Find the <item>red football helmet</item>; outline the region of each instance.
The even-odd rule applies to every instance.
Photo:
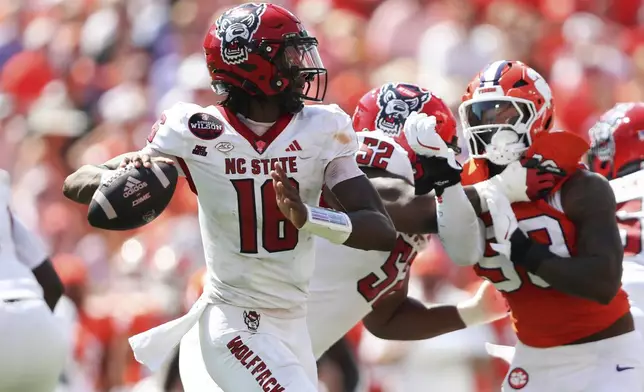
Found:
[[[464,135],[468,141],[468,146],[471,158],[482,158],[498,165],[506,165],[520,158],[530,145],[537,133],[551,128],[553,124],[554,104],[550,87],[540,74],[520,61],[497,61],[489,65],[472,80],[462,98],[462,103],[459,108],[459,115],[462,123]]]
[[[599,120],[589,131],[589,135],[591,142],[591,148],[588,154],[588,162],[591,170],[603,175],[609,179],[620,177],[644,168],[644,103],[639,102],[619,103],[601,116]]]
[[[416,85],[400,83],[387,83],[366,93],[359,102],[353,115],[353,128],[357,132],[366,130],[370,131],[379,130],[391,137],[404,147],[409,153],[413,153],[410,149],[402,132],[404,123],[409,114],[413,112],[425,113],[429,116],[435,116],[437,121],[436,131],[449,146],[457,149],[456,121],[451,111],[447,106],[444,101],[427,90]]]
[[[424,176],[424,169],[413,151],[409,146],[403,132],[403,125],[410,113],[415,112],[425,113],[429,116],[435,116],[437,122],[436,131],[447,144],[457,152],[460,152],[457,141],[456,130],[456,119],[444,101],[427,90],[416,85],[400,83],[387,83],[380,87],[372,90],[365,94],[359,102],[353,115],[353,127],[356,132],[379,130],[391,137],[406,150],[414,170],[414,176],[417,181]]]
[[[203,44],[207,65],[216,91],[220,92],[230,86],[236,86],[253,96],[271,96],[288,91],[303,99],[320,102],[324,99],[327,83],[325,70],[317,50],[317,38],[309,36],[298,18],[287,10],[275,4],[263,3],[246,3],[225,11],[209,29]]]

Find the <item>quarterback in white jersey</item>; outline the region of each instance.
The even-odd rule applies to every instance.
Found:
[[[13,216],[9,208],[9,202],[11,195],[8,173],[0,169],[0,348],[0,391],[19,391],[50,392],[54,390],[64,366],[67,352],[66,334],[52,312],[63,292],[63,286],[50,261],[41,241]]]
[[[385,204],[392,207],[394,224],[398,221],[416,233],[411,235],[399,233],[394,251],[366,251],[340,246],[322,238],[315,238],[317,257],[314,274],[311,281],[308,305],[307,323],[316,360],[361,319],[370,331],[381,338],[400,340],[421,340],[507,316],[505,304],[490,283],[484,283],[475,297],[457,305],[439,305],[429,308],[407,296],[407,283],[409,276],[409,267],[418,251],[424,247],[426,240],[423,234],[436,232],[436,215],[417,213],[434,207],[434,197],[425,193],[432,187],[427,182],[432,180],[427,162],[402,145],[408,146],[401,126],[409,114],[418,110],[437,118],[436,131],[446,140],[454,143],[456,130],[453,116],[445,104],[426,90],[414,85],[397,83],[385,85],[369,92],[362,98],[353,118],[353,129],[366,131],[356,133],[361,147],[354,159],[383,196]],[[201,384],[217,390],[216,386],[209,384],[208,373],[203,367],[193,367],[193,380],[201,379]],[[322,204],[336,205],[337,201],[333,194],[325,191]],[[386,117],[384,107],[392,108],[385,126],[378,121]]]
[[[167,110],[155,125],[144,151],[105,163],[108,169],[133,161],[137,167],[150,164],[150,156],[175,162],[199,199],[199,215],[208,274],[205,292],[185,316],[134,337],[130,341],[137,359],[155,370],[181,340],[180,367],[185,391],[200,391],[204,389],[190,373],[203,366],[223,391],[316,391],[317,375],[305,318],[308,284],[314,268],[314,234],[336,243],[361,249],[391,251],[395,243],[395,230],[374,188],[355,163],[354,155],[358,147],[349,116],[333,104],[304,106],[303,100],[322,101],[326,87],[326,72],[319,58],[316,39],[308,35],[297,18],[287,10],[274,4],[246,3],[226,11],[210,28],[204,41],[206,62],[216,91],[226,93],[226,99],[218,106],[201,107],[197,105],[180,103]],[[66,181],[66,194],[76,201],[87,202],[81,195],[92,194],[101,180],[82,183],[92,173],[105,177],[105,169],[94,166],[81,169]],[[343,212],[316,207],[324,184],[342,204]]]

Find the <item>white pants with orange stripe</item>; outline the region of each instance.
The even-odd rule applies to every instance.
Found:
[[[10,302],[0,301],[0,392],[26,391],[33,392],[52,392],[56,387],[66,361],[69,347],[68,342],[68,336],[63,330],[60,320],[56,319],[42,298],[30,298]]]
[[[317,392],[317,371],[305,318],[289,319],[276,318],[259,312],[248,319],[249,310],[227,305],[217,304],[208,306],[204,311],[199,322],[181,339],[179,365],[182,382],[186,392],[217,391],[232,392],[279,391]]]

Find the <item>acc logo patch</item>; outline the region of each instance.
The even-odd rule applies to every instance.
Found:
[[[233,144],[229,142],[219,142],[215,147],[217,150],[223,153],[226,153],[232,151],[234,148]]]
[[[189,130],[197,137],[203,140],[214,140],[222,134],[224,130],[224,126],[222,122],[211,114],[203,113],[195,113],[189,118],[188,125]]]
[[[527,385],[529,380],[529,376],[527,372],[523,369],[518,367],[511,370],[508,376],[508,383],[510,387],[516,390],[522,389]]]

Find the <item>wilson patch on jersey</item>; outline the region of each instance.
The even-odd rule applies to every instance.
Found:
[[[195,113],[188,119],[188,127],[192,134],[201,139],[206,140],[213,140],[219,137],[224,132],[224,126],[222,122],[213,115],[206,113]]]

